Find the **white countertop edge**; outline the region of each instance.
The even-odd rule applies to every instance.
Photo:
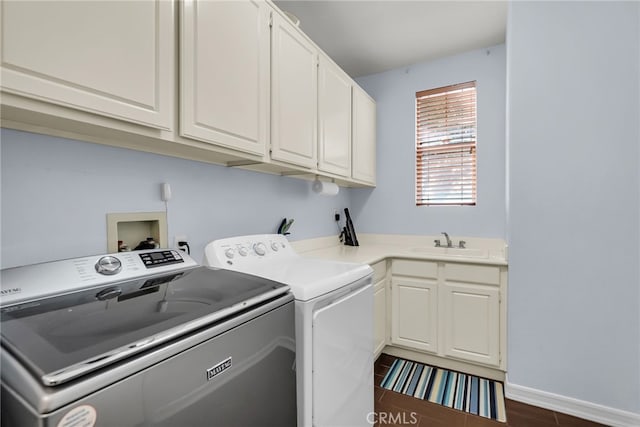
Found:
[[[333,236],[329,236],[295,241],[290,241],[290,245],[299,253],[329,248],[342,245],[337,235]]]
[[[503,266],[508,266],[508,248],[504,240],[499,239],[450,236],[456,246],[460,239],[468,243],[466,248],[486,251],[488,256],[453,256],[442,254],[425,253],[415,250],[415,248],[430,248],[434,246],[433,240],[440,238],[444,240],[444,236],[381,235],[377,234],[362,234],[358,236],[360,247],[345,246],[338,241],[337,236],[324,237],[291,242],[292,247],[299,253],[304,256],[350,262],[372,264],[388,258],[396,258],[453,262]]]

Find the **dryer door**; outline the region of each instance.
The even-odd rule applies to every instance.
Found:
[[[373,287],[368,280],[366,285],[337,299],[313,313],[313,426],[343,425],[356,426],[370,426],[367,417],[374,411],[373,380]]]

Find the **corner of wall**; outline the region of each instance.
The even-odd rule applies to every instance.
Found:
[[[589,420],[607,425],[618,427],[632,427],[640,425],[640,414],[625,411],[585,401],[551,393],[515,384],[509,383],[507,378],[505,385],[505,396],[510,399],[521,402]]]

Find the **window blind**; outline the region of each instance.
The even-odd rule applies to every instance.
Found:
[[[416,205],[475,205],[477,192],[476,167],[476,82],[474,81],[418,92],[416,94]]]

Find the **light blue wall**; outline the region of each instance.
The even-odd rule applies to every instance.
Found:
[[[334,208],[342,209],[349,206],[348,190],[343,188],[336,197],[321,196],[312,192],[310,181],[257,173],[214,165],[58,138],[4,129],[0,132],[2,164],[1,175],[2,244],[1,263],[3,268],[19,265],[106,252],[106,213],[160,211],[166,208],[160,197],[160,184],[165,181],[171,184],[173,196],[168,205],[168,227],[170,243],[174,234],[188,234],[195,259],[201,262],[204,244],[216,238],[247,234],[275,232],[282,217],[295,218],[290,239],[295,240],[337,234],[337,226],[333,219]]]
[[[352,206],[359,231],[396,234],[439,234],[442,230],[454,235],[485,237],[505,237],[506,220],[505,213],[505,88],[506,70],[505,45],[501,45],[373,75],[357,78],[358,82],[377,102],[377,186],[374,190],[358,189],[353,191]],[[478,124],[478,198],[476,206],[468,207],[415,206],[415,92],[473,80],[477,80]]]
[[[281,217],[295,217],[293,240],[336,234],[333,209],[351,207],[358,232],[413,234],[435,234],[445,230],[454,235],[506,237],[510,245],[508,337],[508,374],[510,383],[629,411],[640,412],[640,122],[640,3],[585,3],[513,2],[506,51],[503,45],[429,62],[357,79],[376,100],[378,112],[378,188],[343,190],[334,198],[313,195],[308,181],[250,172],[179,159],[2,129],[1,133],[2,177],[2,268],[106,251],[106,212],[163,211],[158,189],[162,182],[171,182],[174,195],[168,210],[170,239],[175,233],[188,234],[197,260],[201,259],[203,246],[213,238],[274,231]],[[414,207],[414,92],[468,80],[478,80],[479,194],[477,207]],[[509,69],[509,135],[508,154],[509,181],[505,183],[505,68]],[[509,227],[505,210],[505,187],[508,183]]]
[[[511,383],[640,414],[640,124],[640,2],[512,2],[507,39],[508,50],[509,190],[509,243],[510,247],[508,325],[509,377]]]

